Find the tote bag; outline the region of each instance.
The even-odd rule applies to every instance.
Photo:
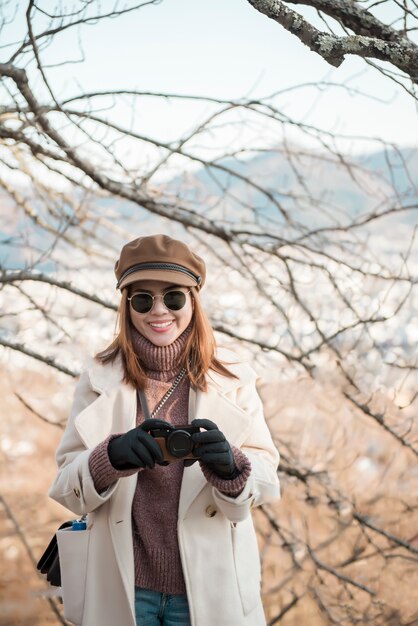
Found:
[[[64,613],[64,617],[76,626],[81,626],[84,609],[87,565],[89,538],[90,540],[90,532],[89,528],[75,531],[70,528],[64,528],[56,532],[57,539],[61,574],[61,585]]]

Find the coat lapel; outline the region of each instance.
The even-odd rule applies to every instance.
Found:
[[[86,407],[75,419],[75,425],[82,439],[88,448],[92,448],[101,442],[112,433],[123,433],[135,426],[136,416],[136,393],[134,389],[125,384],[120,385],[102,393],[95,402]]]

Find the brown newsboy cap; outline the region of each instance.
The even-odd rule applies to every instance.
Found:
[[[205,264],[202,258],[192,252],[186,244],[162,234],[140,237],[128,243],[122,248],[119,259],[115,265],[115,274],[118,281],[116,287],[121,289],[138,280],[156,280],[167,281],[177,285],[201,288],[205,282],[206,272]]]

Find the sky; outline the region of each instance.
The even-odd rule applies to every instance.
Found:
[[[99,24],[67,32],[43,53],[43,60],[49,62],[48,75],[59,97],[70,96],[82,90],[124,88],[228,98],[259,97],[307,83],[305,88],[292,89],[280,96],[278,103],[283,111],[294,118],[334,132],[379,138],[405,146],[416,146],[418,135],[418,115],[412,99],[403,90],[371,68],[361,59],[350,57],[338,68],[333,68],[279,25],[258,12],[245,0],[164,0],[157,5],[151,5],[116,19],[106,20]],[[185,129],[193,114],[187,104],[174,111],[172,103],[165,109],[149,99],[141,104],[141,113],[144,126],[150,134],[164,141],[177,136],[180,128]],[[18,3],[20,11],[6,33],[8,39],[21,37],[26,3]],[[59,63],[65,59],[80,60],[78,35],[82,42],[84,61],[60,67]],[[352,95],[340,87],[344,84],[372,96]],[[316,86],[322,81],[335,82],[336,86],[319,91]],[[114,2],[103,2],[102,7],[114,7]],[[0,59],[4,61],[8,56],[3,49]],[[310,9],[304,9],[305,15],[310,15]],[[120,108],[120,117],[127,114]]]

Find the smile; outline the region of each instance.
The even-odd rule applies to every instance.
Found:
[[[149,324],[152,328],[159,329],[163,329],[167,328],[173,324],[173,320],[170,320],[170,321],[158,323],[156,321],[155,323],[151,322]]]

